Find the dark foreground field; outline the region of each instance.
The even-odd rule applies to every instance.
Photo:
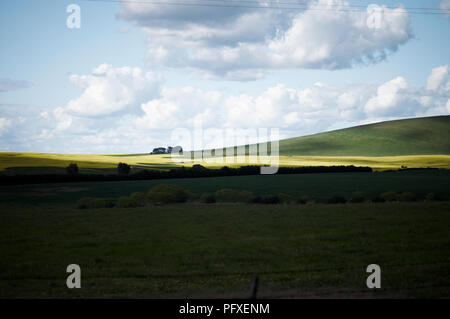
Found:
[[[316,204],[300,205],[195,205],[187,204],[125,209],[76,210],[71,208],[53,208],[24,206],[16,207],[3,203],[0,208],[0,297],[225,297],[249,297],[253,275],[260,275],[260,297],[290,298],[307,297],[450,297],[450,202],[416,202],[402,203],[327,205]],[[374,262],[382,267],[382,289],[373,292],[366,287],[366,266]],[[66,289],[66,266],[73,263],[79,264],[82,272],[82,289]]]
[[[0,186],[0,204],[15,205],[46,205],[52,207],[56,205],[63,205],[67,207],[75,207],[78,200],[83,197],[93,197],[113,200],[117,200],[120,196],[127,196],[134,192],[146,192],[152,187],[161,183],[178,185],[197,194],[212,193],[224,188],[250,191],[257,195],[284,193],[298,197],[306,196],[312,199],[320,199],[335,195],[343,196],[349,200],[355,191],[363,192],[368,200],[381,193],[390,191],[401,192],[411,192],[420,199],[424,199],[430,191],[442,199],[450,200],[450,170],[408,170],[405,171],[379,172],[302,174],[282,175],[261,175],[197,178],[165,179],[134,181],[91,182],[39,184],[4,186]]]

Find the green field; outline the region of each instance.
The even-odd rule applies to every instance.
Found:
[[[1,204],[0,225],[0,298],[69,297],[249,297],[253,275],[260,276],[260,298],[322,297],[450,297],[450,204],[446,202],[424,203],[410,203],[325,205],[185,205],[151,206],[145,208],[81,210],[59,207],[48,208],[24,207],[19,209]],[[382,289],[373,291],[366,288],[366,266],[377,262],[382,268]],[[67,264],[79,263],[82,273],[82,289],[68,290],[65,285]]]
[[[450,181],[449,116],[388,122],[281,141],[280,166],[320,166],[343,165],[371,166],[376,172],[238,176],[131,181],[56,183],[0,186],[0,298],[67,297],[140,297],[147,298],[224,297],[249,298],[253,276],[260,276],[260,298],[343,297],[450,297]],[[132,172],[142,169],[165,169],[196,164],[192,159],[178,157],[175,161],[168,155],[130,154],[110,155],[84,154],[0,153],[0,174],[66,174],[65,167],[70,163],[76,162],[83,173],[115,174],[118,161],[132,164]],[[306,205],[280,204],[276,205],[219,203],[203,205],[197,200],[182,204],[152,205],[136,208],[75,209],[79,198],[92,197],[117,202],[118,198],[136,192],[147,192],[151,187],[162,183],[175,184],[198,195],[226,188],[251,191],[255,195],[286,194],[296,198],[305,196],[310,199]],[[369,203],[371,198],[388,191],[413,193],[415,202]],[[374,262],[382,267],[382,289],[374,291],[366,288],[366,266]],[[68,290],[65,284],[67,264],[80,264],[82,271],[82,289]],[[314,203],[335,195],[350,199],[354,192],[364,192],[365,203],[328,205]],[[448,169],[384,171],[404,166],[442,168]],[[200,162],[203,166],[220,167],[224,164]],[[429,192],[442,201],[429,201]],[[226,164],[232,166],[255,164],[243,162]]]
[[[230,188],[250,191],[256,194],[273,194],[284,193],[299,196],[305,195],[313,199],[320,199],[335,195],[340,195],[349,199],[354,191],[364,192],[368,199],[385,191],[411,192],[423,199],[430,191],[443,198],[450,199],[450,170],[420,170],[414,171],[378,172],[370,173],[333,173],[286,175],[262,175],[198,178],[169,179],[137,181],[91,182],[19,185],[11,186],[0,186],[0,203],[19,205],[25,203],[36,205],[58,203],[74,207],[77,200],[83,197],[95,197],[109,199],[116,199],[121,196],[126,196],[134,192],[147,192],[152,186],[163,183],[174,184],[178,185],[197,194],[214,192],[223,188]]]
[[[450,155],[450,116],[430,117],[390,121],[354,127],[302,137],[287,139],[280,142],[280,155],[315,156],[390,156],[413,155],[430,155],[435,154]]]
[[[403,166],[410,168],[450,168],[450,116],[438,116],[377,123],[307,136],[283,140],[279,144],[279,166],[323,166],[342,165],[369,166],[376,170],[398,169]],[[209,162],[205,152],[201,152],[205,158],[193,159],[193,153],[187,152],[182,156],[139,154],[65,154],[0,152],[0,173],[9,175],[22,174],[43,174],[48,173],[65,174],[65,167],[71,163],[77,163],[82,173],[115,174],[118,162],[124,162],[131,165],[134,172],[143,169],[166,169],[182,166],[189,167],[197,163],[212,168],[219,168],[223,166],[262,165],[266,164],[267,157],[260,157],[255,160],[245,156],[238,156],[235,147],[232,151],[235,155],[231,162],[226,162],[220,157],[221,162],[215,161]],[[246,153],[250,147],[246,146]]]
[[[174,183],[197,193],[210,192],[223,188],[247,189],[257,194],[282,192],[321,198],[338,193],[348,198],[355,191],[362,191],[369,197],[387,191],[409,191],[423,198],[429,191],[448,198],[450,172],[446,170],[426,170],[367,173],[341,173],[286,175],[268,175],[139,181],[21,185],[0,187],[0,298],[37,297],[143,297],[162,298],[207,297],[244,298],[249,297],[253,275],[260,276],[260,298],[383,297],[450,297],[450,202],[372,203],[336,205],[310,204],[300,205],[202,204],[196,203],[136,208],[75,209],[76,200],[84,196],[112,199],[138,191],[144,192],[157,183]],[[373,262],[382,265],[382,290],[369,291],[365,285],[366,276],[365,267]],[[78,263],[82,270],[82,290],[68,290],[65,285],[65,266]]]
[[[263,165],[259,162],[251,162],[247,158],[235,157],[233,163],[218,162],[214,163],[209,163],[203,160],[196,161],[180,157],[172,158],[168,155],[152,155],[146,154],[124,155],[120,157],[113,155],[89,154],[59,154],[37,153],[0,153],[0,174],[13,175],[60,174],[66,174],[66,167],[71,163],[77,163],[81,173],[86,174],[116,174],[118,162],[124,162],[132,166],[131,173],[144,169],[164,170],[176,167],[190,167],[195,164],[200,164],[209,168],[220,168],[224,166],[237,167],[244,165]],[[361,156],[287,156],[281,155],[277,166],[284,167],[311,166],[326,166],[341,165],[368,166],[377,171],[398,169],[402,167],[415,168],[443,168],[450,169],[450,155],[424,155],[402,156],[383,156],[379,157]]]

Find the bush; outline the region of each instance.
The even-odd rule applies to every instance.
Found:
[[[404,192],[397,195],[397,200],[402,202],[406,202],[415,201],[416,199],[414,194],[410,192]]]
[[[216,190],[215,196],[218,201],[223,202],[236,202],[238,201],[239,193],[237,190],[229,189],[221,189],[217,191]]]
[[[262,197],[260,196],[254,196],[253,198],[252,196],[251,203],[262,203]]]
[[[106,207],[106,201],[102,199],[96,198],[84,197],[86,198],[81,198],[77,203],[77,208],[80,209],[93,209],[102,208]]]
[[[215,203],[216,201],[214,194],[207,194],[205,193],[201,195],[200,200],[203,203],[207,203],[207,204],[211,203]]]
[[[350,201],[352,203],[361,203],[365,201],[365,196],[364,192],[362,192],[358,191],[353,193],[351,198]]]
[[[77,201],[77,206],[75,206],[79,209],[84,209],[88,208],[88,204],[92,199],[93,198],[86,197],[84,198],[82,198]]]
[[[232,189],[220,189],[222,190],[218,190],[215,194],[216,199],[221,202],[252,202],[253,196],[251,192],[243,190],[244,191],[240,191]]]
[[[376,197],[373,197],[371,201],[374,203],[384,203],[386,200],[383,198],[379,196],[374,196]]]
[[[389,192],[385,192],[380,194],[380,198],[384,199],[386,201],[395,201],[397,200],[397,196],[396,192],[390,191]]]
[[[280,203],[280,199],[278,195],[265,195],[263,196],[253,196],[250,201],[251,203],[260,204],[276,204]]]
[[[130,171],[131,167],[131,166],[125,163],[119,163],[117,167],[118,173],[120,175],[128,175]]]
[[[344,204],[348,201],[343,197],[338,195],[335,195],[330,197],[326,199],[325,199],[324,203],[329,204]]]
[[[170,203],[177,203],[186,202],[189,196],[188,192],[187,192],[180,187],[176,185],[168,184],[160,184],[151,188],[148,193],[147,196],[150,201],[154,203],[161,203],[165,204]]]
[[[123,196],[119,198],[117,203],[117,207],[122,208],[127,208],[138,207],[139,205],[137,201],[133,198],[130,196]]]
[[[300,198],[298,198],[296,202],[298,203],[296,204],[305,204],[309,201],[309,197],[305,195],[301,196]]]
[[[266,204],[278,204],[280,201],[279,197],[276,195],[266,195],[261,198],[261,203]]]
[[[434,193],[431,192],[429,193],[425,196],[425,200],[429,201],[433,201],[437,199]]]
[[[77,175],[79,171],[79,169],[77,165],[78,164],[72,163],[70,164],[66,167],[67,174],[68,173],[70,175]]]
[[[252,202],[253,197],[253,193],[249,191],[244,190],[239,193],[239,195],[240,201],[248,203]]]
[[[88,208],[102,208],[106,207],[106,201],[102,199],[96,198],[94,199],[92,199],[88,204]]]
[[[105,208],[112,208],[116,206],[114,202],[110,201],[106,201],[105,206]]]
[[[289,195],[284,193],[280,193],[279,195],[278,193],[278,197],[281,203],[288,204],[292,202],[293,200],[292,196]]]
[[[147,196],[142,192],[135,192],[130,195],[130,199],[131,199],[136,202],[137,205],[139,206],[143,206],[146,204],[147,200]]]
[[[185,190],[187,197],[187,201],[194,201],[200,199],[200,198],[199,194],[193,192],[189,190]]]

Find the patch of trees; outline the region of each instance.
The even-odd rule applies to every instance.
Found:
[[[164,154],[179,153],[179,154],[183,153],[183,150],[181,146],[176,146],[174,147],[170,146],[166,147],[168,148],[160,147],[154,148],[150,154]]]
[[[311,198],[305,195],[286,194],[282,193],[276,194],[271,194],[255,195],[251,192],[246,190],[239,190],[226,188],[220,189],[213,193],[196,194],[177,185],[169,184],[159,184],[152,187],[147,193],[143,192],[135,192],[128,196],[124,196],[120,197],[116,200],[86,197],[78,200],[76,207],[81,209],[109,208],[114,207],[125,208],[142,207],[152,205],[178,204],[187,202],[196,203],[212,204],[217,203],[236,203],[259,204],[273,205],[287,204],[291,205],[320,204],[374,203],[393,202],[411,202],[421,200],[430,201],[441,200],[433,193],[428,193],[425,197],[421,197],[409,192],[385,192],[377,195],[371,199],[365,196],[364,192],[355,192],[348,198],[341,195],[334,195],[323,198]]]
[[[69,164],[66,168],[66,170],[68,174],[74,176],[72,175],[77,175],[79,171],[78,165],[76,163],[73,163]]]
[[[119,175],[128,175],[130,171],[131,167],[131,166],[125,163],[121,163],[121,161],[118,165],[117,170]]]
[[[78,167],[75,163],[71,170],[78,173],[69,173],[69,166],[67,169],[68,174],[48,174],[30,175],[0,176],[0,184],[4,185],[17,184],[49,183],[76,182],[105,181],[140,180],[165,179],[176,178],[190,178],[213,177],[229,176],[260,175],[260,166],[244,166],[236,168],[224,167],[217,169],[209,169],[201,165],[197,164],[190,167],[179,167],[166,170],[161,170],[145,169],[130,173],[130,166],[125,163],[119,163],[117,170],[117,174],[83,174],[78,172]],[[315,167],[280,167],[277,174],[336,173],[340,172],[344,173],[349,172],[372,172],[371,167],[339,166],[319,166]]]

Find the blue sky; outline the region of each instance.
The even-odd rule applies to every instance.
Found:
[[[194,122],[201,120],[204,127],[221,128],[250,128],[279,127],[283,137],[296,136],[354,125],[398,118],[450,114],[448,71],[450,52],[450,20],[448,15],[412,14],[396,8],[402,5],[407,8],[424,7],[450,9],[448,0],[423,3],[419,1],[363,1],[317,0],[297,11],[289,10],[249,9],[147,4],[125,0],[121,2],[45,0],[4,0],[0,5],[0,151],[20,151],[82,153],[146,152],[154,147],[171,143],[171,131],[178,127],[192,127]],[[379,28],[373,31],[365,25],[366,4],[386,5]],[[66,27],[67,7],[72,2],[81,7],[81,29],[70,29]],[[205,1],[170,0],[174,2],[205,3]],[[355,4],[363,11],[355,14]]]

